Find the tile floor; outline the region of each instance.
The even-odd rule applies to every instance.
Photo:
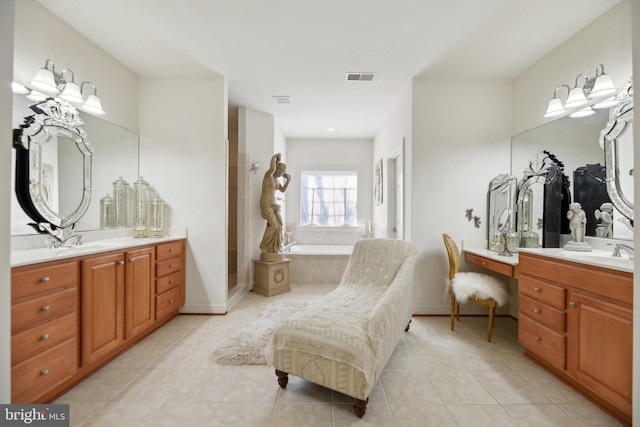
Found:
[[[279,389],[273,368],[265,366],[229,366],[216,364],[210,353],[228,336],[261,314],[265,306],[277,299],[289,298],[311,300],[331,290],[332,286],[293,285],[291,293],[269,298],[249,292],[226,316],[180,315],[58,399],[55,403],[70,403],[71,426],[128,427],[151,426],[210,427],[363,426],[387,427],[426,426],[563,426],[616,426],[620,424],[567,386],[523,356],[517,340],[517,323],[513,318],[497,317],[491,344],[485,341],[486,317],[463,318],[454,332],[450,331],[448,317],[414,317],[410,331],[405,334],[372,392],[365,416],[359,420],[352,412],[350,398],[292,376],[286,390]]]

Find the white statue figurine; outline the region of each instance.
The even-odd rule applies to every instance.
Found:
[[[600,220],[600,224],[597,225],[596,230],[596,236],[598,237],[613,238],[613,207],[612,203],[605,202],[599,207],[601,208],[594,211],[594,215],[596,219]]]
[[[286,173],[286,164],[281,162],[281,154],[278,153],[272,156],[269,169],[265,173],[262,184],[262,192],[260,200],[260,205],[261,215],[267,222],[263,238],[260,244],[261,256],[261,260],[266,261],[279,261],[284,259],[284,254],[282,254],[283,230],[282,218],[280,212],[280,206],[276,202],[275,190],[285,193],[291,179],[290,175]],[[279,178],[284,177],[284,184],[280,183]]]
[[[569,220],[569,226],[571,234],[571,239],[564,247],[564,249],[578,251],[582,251],[586,252],[591,251],[591,248],[585,241],[586,221],[587,223],[586,215],[580,203],[574,202],[569,205],[569,209],[567,213],[567,217]]]

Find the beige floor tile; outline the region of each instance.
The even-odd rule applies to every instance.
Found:
[[[289,403],[314,402],[321,402],[332,403],[332,391],[322,386],[310,382],[295,376],[289,374],[289,380],[286,389],[280,389],[278,400],[278,402]]]
[[[167,351],[167,346],[163,345],[150,344],[142,345],[142,344],[133,347],[109,363],[109,367],[114,368],[127,368],[132,369],[139,368],[146,368],[165,352]]]
[[[494,427],[498,426],[502,427],[517,426],[517,422],[513,419],[507,411],[499,405],[447,405],[448,409],[459,426],[488,427]]]
[[[278,384],[276,375],[272,369],[257,370],[239,370],[229,385],[227,394],[223,398],[223,402],[246,403],[269,403],[274,404],[278,396],[280,388]]]
[[[517,421],[520,426],[525,427],[555,427],[559,426],[566,427],[577,427],[581,425],[563,410],[555,404],[518,404],[516,405],[502,405],[505,410]]]
[[[522,371],[519,373],[549,398],[553,403],[588,403],[587,399],[563,382],[537,365],[534,368]]]
[[[450,427],[457,427],[458,425],[446,406],[442,404],[436,405],[394,404],[390,404],[390,408],[396,427],[423,427],[427,426]]]
[[[278,402],[275,407],[272,423],[272,427],[329,427],[333,426],[333,408],[331,403],[282,403]]]
[[[130,383],[114,396],[112,400],[122,401],[153,402],[164,402],[183,381],[185,374],[189,371],[176,369],[145,369]]]
[[[86,400],[88,401],[65,402],[61,402],[57,401],[55,403],[70,403],[70,427],[75,427],[80,425],[94,413],[108,402],[102,401],[96,401]]]
[[[420,369],[420,364],[416,358],[414,354],[408,346],[399,346],[395,348],[395,349],[386,365],[385,364],[384,370],[409,370],[414,371]]]
[[[622,424],[590,402],[584,402],[586,403],[566,404],[558,404],[562,409],[579,422],[582,426],[589,427],[617,427],[622,426]]]
[[[206,347],[198,347],[182,345],[174,345],[172,346],[166,347],[166,351],[156,358],[149,367],[154,368],[166,368],[181,369],[181,370],[194,368],[207,352],[208,348]]]
[[[496,404],[497,402],[486,389],[470,372],[461,371],[455,372],[429,372],[428,376],[443,402],[447,404]]]
[[[124,369],[104,367],[92,375],[63,395],[63,398],[73,401],[96,400],[105,401],[109,400],[140,374],[141,370],[137,369]]]
[[[430,380],[429,373],[422,371],[407,371],[400,370],[396,371],[383,371],[381,378],[382,384],[389,403],[406,403],[439,404],[443,402]]]
[[[457,353],[464,367],[468,370],[479,371],[483,370],[496,371],[504,371],[511,370],[510,366],[506,364],[503,360],[494,353],[487,349],[483,348],[474,348],[476,349],[463,350]]]
[[[155,331],[141,342],[146,343],[160,345],[172,345],[183,335],[190,329],[186,327],[173,327],[165,325],[165,326]]]
[[[333,426],[344,426],[373,427],[395,427],[395,425],[388,405],[384,404],[376,404],[368,403],[365,414],[361,419],[354,414],[352,404],[333,404]]]
[[[383,388],[380,380],[374,385],[374,386],[369,396],[369,404],[387,404],[387,400],[385,392]],[[333,404],[350,404],[353,402],[353,398],[338,392],[333,391]]]
[[[419,364],[421,370],[428,371],[464,371],[466,368],[460,355],[446,348],[438,347],[410,347]]]
[[[510,371],[476,371],[472,373],[480,382],[493,396],[499,403],[504,404],[535,403],[552,403],[547,397],[518,373]]]
[[[208,404],[198,403],[178,403],[167,401],[156,411],[146,424],[149,427],[208,427],[218,408],[219,403]]]
[[[144,426],[145,424],[157,410],[161,406],[161,402],[142,402],[119,401],[115,402],[109,402],[99,409],[82,424],[82,427],[137,427]]]
[[[221,402],[226,394],[228,393],[230,384],[237,372],[237,369],[233,370],[229,369],[195,369],[190,372],[171,394],[168,399],[177,403],[208,403]]]
[[[209,425],[211,427],[269,427],[272,421],[275,403],[229,403],[225,402],[219,404],[218,408]]]

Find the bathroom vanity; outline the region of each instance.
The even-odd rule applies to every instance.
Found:
[[[597,251],[590,253],[573,253],[559,249],[531,249],[519,251],[518,340],[525,348],[525,354],[589,398],[624,423],[630,425],[632,420],[632,356],[633,312],[633,259],[611,259],[610,254]]]
[[[55,398],[178,314],[178,308],[184,304],[185,288],[185,238],[166,237],[152,240],[127,238],[93,242],[85,245],[53,249],[27,249],[12,252],[12,348],[11,352],[12,376],[12,403],[46,403]]]

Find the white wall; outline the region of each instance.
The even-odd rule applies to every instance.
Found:
[[[410,207],[411,195],[411,169],[412,157],[410,153],[411,146],[412,88],[410,84],[398,101],[380,130],[374,138],[373,159],[385,158],[385,170],[389,171],[389,158],[401,148],[404,152],[404,191],[405,195],[404,206],[404,235],[406,240],[410,235],[411,229],[411,218],[408,214]],[[383,204],[373,206],[373,220],[375,229],[382,230],[387,226],[389,210],[389,197],[383,197]],[[383,180],[383,195],[388,195],[389,173]],[[379,236],[386,237],[386,233]]]
[[[510,81],[472,78],[452,78],[423,76],[413,78],[412,111],[412,186],[410,215],[412,219],[410,234],[405,236],[417,245],[419,251],[415,269],[414,314],[448,314],[450,307],[446,287],[448,279],[448,262],[441,235],[446,232],[460,245],[462,239],[485,240],[487,232],[487,193],[490,180],[497,175],[509,171],[511,108]],[[473,207],[474,215],[480,216],[482,224],[477,228],[465,218],[465,210]],[[470,306],[466,313],[487,312],[482,307]]]
[[[287,139],[288,168],[292,177],[292,181],[287,192],[287,200],[286,207],[288,227],[299,227],[300,217],[300,178],[302,170],[341,171],[348,170],[357,171],[358,177],[358,222],[361,224],[372,220],[373,192],[373,141],[368,139]],[[322,227],[305,227],[306,231],[322,233],[328,229]],[[324,243],[329,244],[341,242],[334,241],[316,241],[307,243]],[[350,230],[359,238],[361,228]],[[332,229],[328,235],[329,237],[341,231]]]
[[[260,252],[259,245],[262,239],[266,223],[261,217],[259,204],[261,193],[262,181],[265,173],[269,168],[271,158],[277,151],[283,155],[282,161],[287,163],[286,153],[283,149],[283,141],[284,137],[275,126],[274,116],[242,106],[239,110],[238,127],[238,140],[239,152],[248,156],[247,163],[261,163],[260,167],[256,174],[245,171],[240,172],[248,175],[246,192],[248,190],[248,204],[249,236],[248,243],[250,288],[253,288],[254,279],[254,266],[252,260],[260,259]]]
[[[0,242],[4,242],[0,246],[0,403],[5,404],[11,402],[11,328],[11,296],[9,255],[10,247],[10,205],[11,189],[9,185],[0,186],[0,200],[4,201],[0,206]],[[15,0],[2,0],[0,4],[0,135],[4,135],[4,143],[0,144],[0,182],[11,183],[10,175],[12,147],[9,141],[12,130],[12,96],[10,83],[13,75],[14,47],[14,18]]]
[[[574,87],[576,75],[583,74],[593,78],[598,64],[603,64],[607,73],[611,75],[617,87],[621,88],[632,76],[631,57],[631,27],[630,0],[623,0],[606,13],[545,56],[512,81],[512,134],[516,135],[524,131],[540,125],[549,120],[542,117],[556,87],[564,83]],[[567,94],[566,89],[560,89],[559,96],[565,101]],[[584,79],[580,79],[578,83],[582,84]]]
[[[166,203],[165,227],[188,227],[186,279],[186,304],[180,311],[188,313],[226,313],[227,287],[227,173],[227,89],[226,80],[218,75],[207,78],[142,78],[140,82],[140,95],[141,173],[159,193]]]
[[[95,84],[106,114],[102,118],[134,132],[138,132],[138,77],[104,51],[57,17],[35,0],[20,0],[16,4],[14,80],[24,84],[28,84],[38,69],[43,67],[47,59],[53,60],[58,72],[67,68],[73,70],[76,83],[89,81]]]

